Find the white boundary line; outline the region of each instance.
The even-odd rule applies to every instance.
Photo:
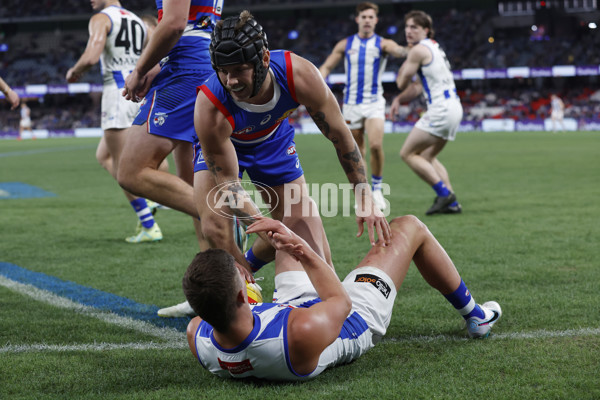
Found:
[[[93,351],[120,350],[124,349],[137,350],[187,349],[187,342],[183,333],[179,332],[173,328],[157,327],[149,323],[97,310],[93,307],[83,305],[30,285],[19,283],[0,275],[0,285],[12,290],[31,297],[39,301],[58,307],[72,310],[78,313],[93,317],[108,323],[153,336],[166,341],[165,343],[148,342],[114,343],[96,343],[72,345],[54,345],[44,344],[18,345],[8,345],[0,347],[0,353],[40,352],[45,351],[53,352],[76,351]],[[485,340],[500,340],[541,339],[580,336],[600,336],[600,328],[581,328],[559,331],[541,330],[526,332],[519,332],[492,334]],[[393,338],[389,337],[383,339],[382,344],[397,343],[456,342],[472,340],[465,337],[458,337],[446,335],[438,335],[434,336],[412,336]]]
[[[103,343],[98,344],[80,345],[91,350],[95,345],[98,350],[117,348],[140,348],[140,346],[149,346],[148,348],[174,348],[185,348],[187,345],[185,334],[169,327],[158,327],[152,324],[127,317],[120,316],[109,312],[102,311],[90,306],[83,305],[45,290],[40,289],[34,286],[17,282],[0,275],[0,285],[24,295],[29,296],[38,301],[58,307],[71,310],[75,312],[96,318],[107,323],[115,325],[159,338],[168,342],[164,344],[150,343],[109,344]],[[55,346],[40,344],[42,345],[20,346],[11,346],[11,345],[0,347],[0,353],[20,351],[59,350],[62,348],[76,350],[78,346]]]

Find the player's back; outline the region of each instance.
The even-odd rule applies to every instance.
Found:
[[[428,48],[432,56],[432,60],[426,65],[421,66],[418,71],[428,103],[430,104],[448,99],[458,99],[456,93],[456,89],[452,73],[446,55],[437,42],[431,39],[424,39],[418,43]]]
[[[105,86],[114,84],[121,89],[124,85],[124,81],[126,77],[134,68],[142,52],[146,35],[146,27],[142,20],[135,14],[123,8],[116,6],[110,6],[100,11],[111,19],[111,29],[108,35],[103,53],[101,59],[101,69]]]

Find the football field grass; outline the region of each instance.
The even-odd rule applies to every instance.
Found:
[[[277,384],[252,381],[225,381],[209,375],[189,352],[183,331],[187,320],[164,321],[154,316],[157,308],[182,302],[181,277],[198,248],[190,218],[172,210],[160,210],[156,217],[165,237],[161,243],[130,245],[123,240],[134,232],[136,217],[114,180],[94,160],[97,139],[0,140],[0,399],[341,399],[599,399],[600,391],[600,132],[551,133],[547,132],[495,133],[462,133],[441,154],[464,212],[460,215],[425,216],[435,193],[414,175],[397,155],[406,135],[386,134],[384,181],[390,185],[390,217],[411,213],[422,219],[449,253],[477,302],[496,300],[504,313],[487,340],[469,340],[461,318],[440,294],[428,286],[412,267],[397,297],[392,321],[384,340],[360,359],[348,365],[331,369],[310,382]],[[323,218],[338,276],[343,278],[370,248],[366,237],[355,238],[357,227],[354,218],[340,215]],[[331,144],[321,135],[297,136],[297,147],[308,183],[347,183]],[[273,269],[271,264],[258,272],[266,299],[273,291]]]

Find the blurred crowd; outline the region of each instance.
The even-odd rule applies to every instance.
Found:
[[[445,50],[453,69],[476,68],[503,68],[511,66],[549,66],[561,64],[582,65],[600,65],[600,52],[596,50],[600,39],[598,32],[576,30],[569,35],[556,35],[546,40],[531,40],[527,32],[512,29],[511,34],[499,34],[493,41],[489,40],[491,19],[495,17],[492,12],[479,10],[465,11],[448,10],[433,15],[435,38]],[[86,45],[88,37],[87,30],[56,30],[52,31],[9,34],[0,33],[0,44],[8,44],[8,51],[0,52],[0,68],[2,77],[14,87],[36,84],[66,84],[65,73],[77,60]],[[283,13],[281,18],[260,17],[265,4],[291,4],[291,0],[269,0],[260,4],[262,8],[254,12],[268,34],[270,49],[282,48],[291,50],[319,66],[331,51],[337,41],[356,32],[353,11],[343,12],[334,19],[330,16],[315,16],[311,12]],[[497,88],[492,91],[469,89],[458,83],[465,109],[465,118],[473,120],[504,115],[517,118],[545,118],[548,114],[548,100],[551,90],[523,88],[517,90]],[[79,126],[99,126],[99,106],[90,95],[66,96],[52,95],[43,99],[43,104],[33,102],[32,113],[35,128],[61,129]],[[91,13],[89,3],[76,0],[50,1],[39,1],[34,8],[27,6],[27,1],[3,0],[0,5],[0,18],[20,18],[64,15],[66,9],[71,16],[80,15],[85,22]],[[598,103],[589,100],[594,93],[583,86],[579,89],[561,90],[559,94],[567,106],[565,116],[599,116]],[[402,15],[382,12],[376,33],[405,45]],[[146,0],[124,0],[123,5],[139,13],[151,12],[153,3]],[[416,119],[425,104],[416,101],[402,108],[403,118]],[[101,83],[100,69],[98,64],[82,78],[84,82]],[[6,125],[18,126],[13,123],[16,116],[6,116],[6,107],[1,107],[0,116],[4,130]],[[226,4],[252,8],[250,0],[227,0]],[[403,60],[389,59],[387,70],[396,72]],[[396,94],[392,83],[385,87],[389,97]],[[343,72],[343,62],[334,72]],[[345,0],[338,0],[345,5],[350,3]]]

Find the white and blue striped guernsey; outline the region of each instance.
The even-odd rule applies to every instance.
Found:
[[[426,65],[421,66],[417,72],[422,84],[425,97],[429,106],[442,102],[449,99],[453,99],[458,100],[457,92],[450,65],[444,52],[436,41],[431,39],[424,39],[418,43],[428,48],[432,56],[432,60]]]
[[[375,34],[369,38],[362,38],[357,34],[347,38],[344,63],[346,72],[346,86],[344,90],[344,104],[350,104],[350,105],[374,103],[383,98],[382,75],[385,70],[387,62],[387,55],[382,51],[381,47],[383,38]]]
[[[364,319],[356,312],[352,312],[347,318],[337,339],[324,350],[314,371],[306,375],[301,375],[295,372],[290,364],[287,334],[287,324],[290,311],[295,307],[286,304],[268,303],[260,303],[251,306],[254,317],[254,328],[247,338],[235,348],[227,349],[220,346],[214,338],[212,326],[202,320],[195,335],[195,346],[197,355],[202,366],[214,374],[223,378],[242,378],[253,377],[274,380],[303,380],[313,378],[329,367],[350,362],[360,356],[373,346],[371,332]],[[309,306],[321,300],[317,299],[302,306]]]
[[[115,6],[109,6],[100,12],[108,16],[111,22],[111,28],[106,40],[106,44],[100,59],[104,88],[112,87],[123,88],[125,79],[131,72],[134,68],[141,54],[146,36],[146,27],[142,20],[135,14],[121,7]]]

